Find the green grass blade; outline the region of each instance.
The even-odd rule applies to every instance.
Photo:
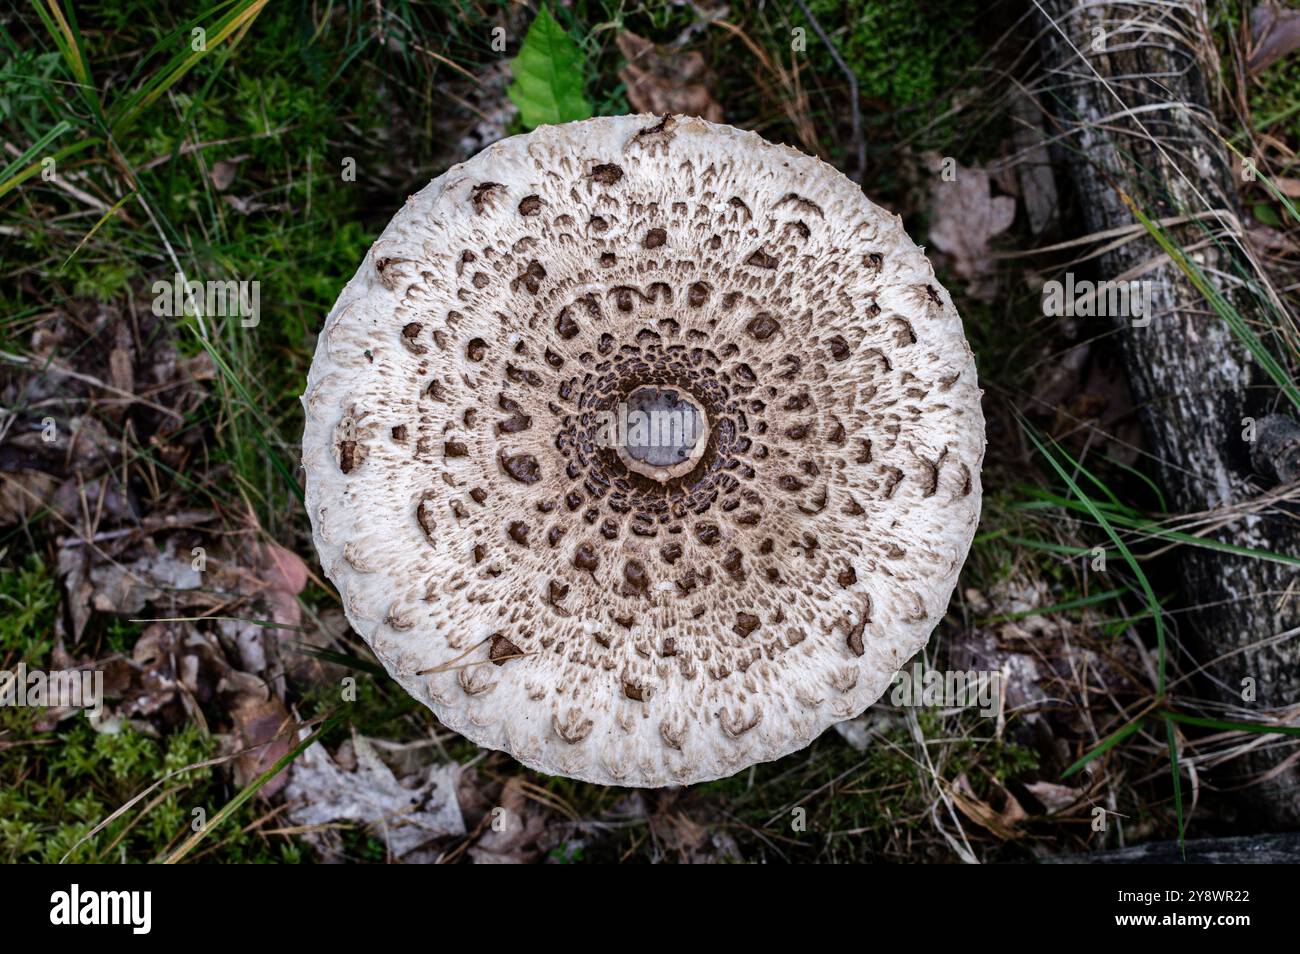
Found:
[[[1171,710],[1164,713],[1165,718],[1189,725],[1226,731],[1240,731],[1258,734],[1276,734],[1300,737],[1300,726],[1282,725],[1268,725],[1259,723],[1217,719],[1212,717],[1195,716]]]
[[[1250,328],[1243,316],[1210,282],[1198,266],[1165,234],[1163,230],[1139,209],[1129,196],[1121,192],[1121,197],[1131,211],[1161,248],[1170,258],[1252,354],[1255,360],[1296,408],[1300,410],[1300,388],[1260,339]]]
[[[213,51],[238,31],[244,29],[256,19],[269,0],[239,0],[234,8],[206,30],[206,41],[202,50],[193,50],[188,45],[184,51],[177,54],[139,90],[127,97],[116,111],[117,115],[112,124],[114,133],[119,134],[133,123],[141,113],[179,81],[205,56]]]
[[[85,244],[89,241],[110,218],[118,212],[125,203],[135,195],[135,191],[130,191],[103,214],[90,230],[78,243],[62,264],[59,271],[66,271],[68,265]]]
[[[79,32],[75,27],[75,17],[70,24],[56,0],[44,0],[43,4],[38,0],[33,5],[76,81],[83,86],[90,86],[90,74]]]
[[[1090,514],[1101,526],[1114,543],[1136,578],[1151,612],[1156,632],[1158,658],[1157,677],[1157,695],[1164,695],[1166,683],[1167,654],[1165,630],[1162,609],[1151,585],[1140,565],[1103,512],[1082,490],[1048,448],[1040,441],[1027,422],[1022,419],[1022,428],[1037,450],[1045,457],[1061,479],[1065,481],[1071,491],[1087,509]],[[1083,468],[1062,450],[1061,455],[1077,467]]]
[[[5,167],[4,173],[0,173],[0,198],[27,180],[40,173],[43,167],[43,162],[46,157],[42,157],[19,172],[13,172],[24,160],[20,159]],[[67,146],[51,155],[57,164],[66,158],[93,146],[102,144],[103,140],[96,138],[90,138]],[[35,145],[22,155],[29,157],[36,154],[37,148]]]
[[[1151,477],[1134,467],[1124,463],[1108,455],[1102,455],[1107,462],[1133,476],[1145,484],[1152,492],[1157,500],[1161,513],[1169,511],[1168,505],[1162,490]]]
[[[1139,716],[1105,738],[1100,743],[1071,765],[1062,774],[1061,778],[1067,778],[1080,770],[1089,763],[1105,753],[1122,741],[1137,732],[1143,722],[1143,717]]]
[[[229,384],[238,394],[263,427],[253,431],[254,438],[273,466],[286,482],[301,502],[305,500],[303,489],[284,463],[278,451],[272,448],[265,438],[265,434],[274,432],[268,423],[263,420],[256,410],[256,403],[234,371],[208,340],[195,329],[195,336]]]
[[[1300,557],[1269,550],[1243,546],[1166,528],[1147,518],[1135,518],[1107,509],[1094,500],[1094,505],[1107,513],[1107,519],[1116,526],[1149,536],[1195,547],[1288,565],[1300,566]],[[1060,507],[1080,513],[1092,514],[1090,508],[1081,502],[1072,500],[1035,488],[1029,488],[1026,493],[1041,499],[1016,505],[1015,509],[1025,511],[1048,510]],[[1033,545],[1033,541],[1023,540],[1023,545]]]
[[[8,180],[19,169],[30,162],[52,142],[74,127],[66,120],[61,120],[56,124],[27,149],[11,162],[0,170],[0,182]]]
[[[1181,779],[1176,733],[1173,720],[1167,716],[1164,720],[1167,736],[1171,767],[1180,854],[1185,858],[1185,822],[1183,810]]]
[[[318,729],[283,756],[269,769],[245,787],[198,831],[193,834],[165,860],[163,864],[174,864],[184,859],[203,838],[233,814],[266,784],[282,771],[309,747],[344,720],[344,712],[336,712],[324,720]]]

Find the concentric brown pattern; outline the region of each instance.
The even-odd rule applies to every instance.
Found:
[[[750,134],[692,119],[631,116],[547,128],[498,143],[413,196],[378,241],[328,318],[309,377],[304,445],[308,504],[322,561],[356,627],[399,681],[452,728],[544,771],[626,786],[677,784],[713,778],[802,747],[832,722],[852,717],[877,698],[942,616],[978,519],[984,433],[974,366],[951,301],[900,224],[828,165]],[[641,387],[676,388],[707,417],[707,445],[692,469],[663,482],[633,470],[598,439],[601,417]]]

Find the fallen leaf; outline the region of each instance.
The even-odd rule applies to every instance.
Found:
[[[109,370],[109,383],[115,390],[115,396],[120,397],[125,394],[133,394],[135,388],[133,357],[128,348],[116,347],[110,351],[108,360]],[[119,409],[125,405],[118,405]]]
[[[195,569],[190,558],[173,556],[170,541],[166,550],[142,557],[127,563],[102,563],[91,568],[89,578],[94,588],[90,601],[92,608],[99,611],[125,615],[138,613],[148,603],[166,598],[174,607],[187,591],[197,591],[203,584],[202,573]]]
[[[240,163],[247,159],[247,154],[226,159],[220,160],[213,164],[210,173],[210,177],[213,187],[218,191],[223,191],[230,187],[234,180]]]
[[[529,27],[517,55],[509,64],[515,80],[506,88],[506,94],[519,110],[519,117],[525,127],[531,129],[543,124],[557,124],[590,118],[593,108],[585,93],[584,56],[573,39],[543,4]]]
[[[1025,785],[1026,790],[1043,805],[1048,814],[1060,814],[1080,802],[1083,797],[1084,793],[1079,790],[1068,786],[1046,781],[1041,781]]]
[[[477,864],[510,864],[527,863],[535,860],[539,852],[538,842],[545,831],[545,818],[540,808],[527,796],[520,779],[512,777],[506,783],[492,814],[492,822],[468,852]]]
[[[272,543],[263,543],[260,553],[260,560],[265,576],[265,581],[268,586],[295,594],[304,588],[308,579],[308,569],[304,561],[295,553]]]
[[[1300,251],[1300,247],[1288,237],[1285,233],[1267,226],[1257,226],[1248,229],[1246,234],[1251,244],[1257,251],[1265,253],[1272,252],[1289,255]]]
[[[1000,812],[976,796],[966,776],[962,774],[958,776],[949,791],[956,807],[972,821],[1004,840],[1012,840],[1022,836],[1023,832],[1016,830],[1016,825],[1030,816],[1009,792],[1002,790],[1004,804]]]
[[[1255,5],[1250,17],[1251,37],[1251,49],[1247,59],[1247,71],[1251,74],[1257,74],[1288,54],[1300,47],[1300,10],[1280,8],[1278,3],[1270,1]]]
[[[272,205],[255,200],[228,194],[221,196],[225,203],[236,212],[242,215],[249,215],[259,211],[276,208]]]
[[[1300,198],[1300,179],[1285,177],[1280,177],[1273,180],[1273,184],[1281,193],[1289,198]]]
[[[236,697],[231,713],[237,737],[235,741],[240,751],[234,762],[236,781],[242,788],[273,767],[292,748],[296,734],[287,730],[294,721],[279,698],[270,694],[265,683],[245,673],[232,672],[222,688],[228,691],[234,689]],[[258,797],[268,801],[288,784],[289,773],[281,771],[258,790]]]
[[[707,66],[702,55],[694,51],[677,51],[665,49],[638,35],[626,30],[617,35],[616,42],[628,63],[618,74],[626,85],[629,104],[637,111],[658,114],[678,114],[699,117],[715,123],[723,122],[723,108],[714,100],[707,83]]]
[[[954,181],[946,181],[936,174],[932,190],[931,217],[929,238],[935,247],[948,256],[952,271],[969,281],[969,294],[981,300],[992,300],[997,291],[991,279],[994,268],[988,241],[1010,227],[1015,217],[1016,201],[1008,196],[992,196],[989,173],[982,169],[956,165]],[[937,174],[939,166],[935,161],[934,166]]]
[[[368,739],[354,732],[351,748],[356,763],[354,771],[345,771],[318,741],[309,747],[295,764],[285,795],[290,807],[289,816],[297,825],[318,826],[340,821],[358,822],[376,830],[394,856],[399,859],[432,839],[463,835],[466,827],[455,795],[460,766],[453,763],[430,766],[423,777],[399,781],[383,762]]]
[[[230,668],[210,635],[195,630],[189,623],[155,623],[146,628],[133,647],[131,659],[124,664],[96,665],[105,670],[105,697],[112,701],[112,714],[128,720],[147,719],[159,729],[171,728],[188,719],[202,720],[198,704],[215,699],[218,685]]]
[[[257,561],[265,588],[262,594],[272,620],[282,625],[284,630],[272,629],[269,635],[285,639],[297,638],[297,632],[301,626],[301,608],[297,596],[305,587],[309,574],[306,564],[297,554],[273,543],[264,543],[258,549]]]
[[[67,595],[66,604],[72,624],[72,642],[79,642],[91,614],[90,600],[94,590],[89,578],[90,552],[88,548],[77,546],[68,546],[59,548],[57,569],[58,575],[63,580]]]
[[[265,640],[268,629],[258,622],[241,619],[223,619],[218,622],[218,627],[222,635],[234,643],[238,654],[239,665],[248,673],[265,673],[269,667]]]
[[[39,511],[50,503],[59,484],[58,479],[43,471],[24,469],[19,469],[0,475],[0,525],[25,524]]]
[[[128,488],[121,481],[116,472],[86,482],[82,473],[75,473],[61,484],[52,501],[53,508],[71,524],[80,528],[82,534],[89,536],[106,525],[114,525],[139,521],[139,511]],[[89,518],[91,525],[85,527],[83,518]]]

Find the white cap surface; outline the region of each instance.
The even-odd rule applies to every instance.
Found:
[[[353,625],[396,679],[452,729],[541,771],[609,784],[655,786],[707,781],[792,752],[877,699],[943,616],[979,519],[984,426],[973,360],[950,298],[897,218],[869,202],[855,184],[823,162],[734,128],[681,117],[625,116],[544,128],[499,142],[412,195],[378,240],[328,316],[308,378],[303,459],[315,546]],[[602,422],[642,388],[669,388],[705,416],[706,444],[673,469],[641,467],[602,439]]]

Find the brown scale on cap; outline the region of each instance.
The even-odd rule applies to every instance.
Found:
[[[541,130],[497,144],[416,194],[385,231],[327,320],[309,378],[304,461],[316,546],[353,624],[396,678],[452,728],[544,771],[625,786],[682,784],[726,775],[801,747],[834,721],[851,718],[877,698],[941,618],[978,520],[984,430],[973,362],[950,302],[900,223],[829,166],[748,133],[694,119],[638,116],[600,119]],[[462,675],[487,665],[492,677]]]

